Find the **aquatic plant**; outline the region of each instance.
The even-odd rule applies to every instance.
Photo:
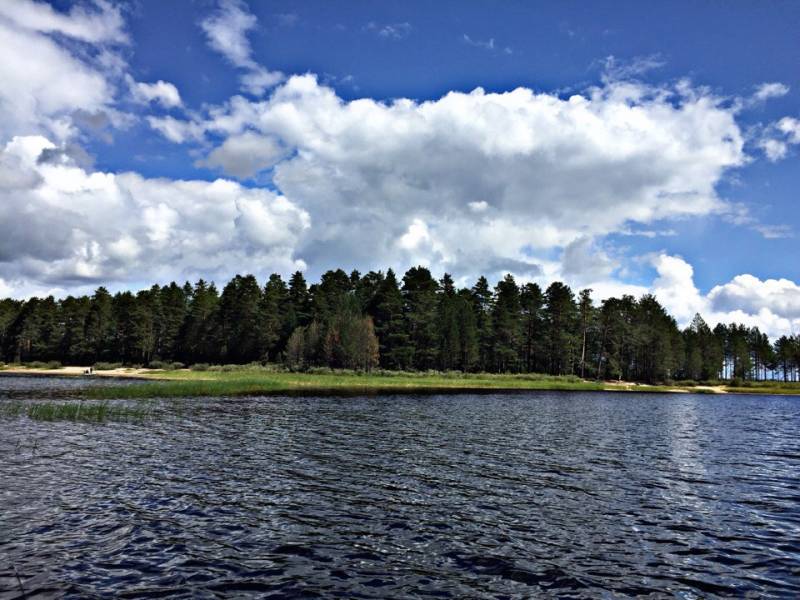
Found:
[[[0,404],[0,415],[7,417],[25,417],[38,421],[61,421],[94,422],[129,420],[142,420],[152,415],[152,406],[140,404],[133,406],[125,404],[113,404],[107,401],[88,401],[78,400],[61,402],[49,401],[19,401],[7,402]]]

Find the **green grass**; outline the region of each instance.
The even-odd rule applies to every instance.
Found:
[[[510,375],[447,373],[391,373],[369,374],[341,371],[303,373],[281,372],[252,368],[247,370],[229,371],[174,371],[158,373],[159,381],[121,386],[99,386],[85,391],[92,398],[147,398],[297,394],[341,395],[403,393],[445,393],[457,391],[469,392],[499,390],[603,390],[604,384],[584,381],[572,376],[558,377],[532,374]]]
[[[140,405],[135,406],[114,404],[107,401],[66,401],[62,402],[42,401],[27,402],[17,401],[0,404],[0,415],[8,417],[25,417],[38,421],[60,421],[93,422],[143,420],[152,414],[151,407]]]

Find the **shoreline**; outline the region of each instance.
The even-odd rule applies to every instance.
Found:
[[[87,387],[86,395],[91,398],[215,397],[228,396],[278,395],[295,396],[309,395],[336,396],[416,394],[440,394],[445,395],[503,393],[521,393],[533,391],[592,392],[736,395],[800,395],[800,385],[787,384],[782,387],[756,382],[746,388],[719,385],[675,386],[612,381],[597,382],[565,377],[539,376],[535,374],[501,375],[497,374],[466,374],[462,377],[450,374],[423,374],[405,373],[376,375],[350,372],[314,373],[299,373],[255,368],[226,371],[159,370],[139,368],[119,368],[85,374],[86,367],[71,366],[54,369],[40,369],[21,367],[0,368],[0,376],[37,377],[97,378],[122,381],[137,380],[141,385]]]

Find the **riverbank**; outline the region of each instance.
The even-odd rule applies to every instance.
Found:
[[[137,368],[118,368],[93,372],[93,377],[148,380],[136,385],[105,386],[86,389],[86,395],[95,398],[141,398],[262,395],[350,395],[406,393],[470,393],[537,390],[723,394],[728,393],[773,394],[789,395],[800,394],[800,384],[776,382],[747,382],[743,385],[733,386],[722,383],[715,385],[652,385],[614,381],[600,382],[583,380],[574,376],[551,376],[539,374],[499,374],[451,372],[437,373],[380,372],[371,374],[348,371],[331,371],[304,373],[283,371],[268,367],[248,366],[231,366],[199,371],[186,369],[164,370]],[[0,374],[35,376],[85,376],[86,367],[69,367],[42,369],[13,366],[0,369]]]

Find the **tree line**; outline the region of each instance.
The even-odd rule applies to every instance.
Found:
[[[800,374],[800,336],[783,336],[773,343],[761,331],[737,323],[710,328],[699,314],[684,331],[653,296],[608,298],[596,305],[588,288],[577,293],[560,281],[543,289],[535,283],[519,284],[508,274],[493,287],[483,276],[470,288],[458,288],[448,273],[437,281],[426,267],[410,268],[399,281],[394,271],[347,274],[341,269],[324,272],[319,282],[309,285],[300,271],[286,280],[273,273],[262,287],[253,275],[236,275],[220,292],[212,282],[155,285],[145,291],[110,293],[102,286],[90,296],[0,300],[0,356],[4,362],[56,361],[81,365],[108,362],[148,365],[157,361],[195,363],[281,362],[296,370],[321,366],[369,370],[377,366],[391,370],[452,370],[519,373],[534,372],[590,378],[656,382],[674,379],[710,380],[722,378],[799,380]]]

